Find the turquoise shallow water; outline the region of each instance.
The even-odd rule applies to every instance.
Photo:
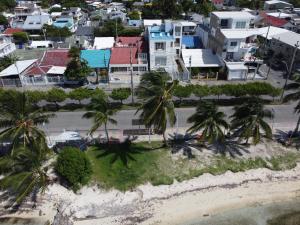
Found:
[[[285,202],[262,205],[254,205],[250,207],[239,209],[230,210],[219,214],[199,217],[199,219],[188,221],[180,225],[300,225],[300,200],[296,200],[294,201]]]

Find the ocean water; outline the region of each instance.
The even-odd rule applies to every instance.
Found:
[[[188,221],[182,225],[300,225],[300,200],[293,201],[268,204],[264,205],[256,204],[250,207],[230,210],[219,214],[211,215],[203,215],[199,218],[195,220]]]

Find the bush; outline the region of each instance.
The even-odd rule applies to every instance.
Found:
[[[46,100],[51,103],[53,103],[56,105],[57,111],[59,108],[58,102],[59,104],[59,102],[63,102],[67,97],[67,95],[64,90],[57,88],[51,88],[53,89],[49,90],[46,96]]]
[[[85,153],[76,148],[72,147],[66,147],[60,152],[58,157],[57,160],[55,168],[58,173],[67,181],[71,188],[75,191],[79,189],[81,185],[86,185],[89,181],[91,177],[92,173],[92,169],[91,164],[88,158]]]
[[[27,43],[28,41],[28,37],[26,32],[16,32],[14,33],[13,34],[13,38],[16,44],[17,43]]]
[[[200,98],[208,96],[210,93],[210,88],[206,85],[195,85],[193,89],[193,91],[194,95]]]
[[[138,11],[133,11],[128,14],[128,15],[131,20],[139,20],[140,18],[140,12]]]
[[[69,94],[69,98],[75,100],[77,100],[81,106],[81,103],[82,105],[81,101],[90,97],[91,97],[91,91],[87,89],[81,87],[79,88],[73,89]]]
[[[116,88],[118,89],[113,89],[113,90],[110,96],[113,100],[116,100],[121,102],[121,104],[123,104],[123,100],[125,100],[129,97],[131,93],[131,89],[129,88]]]
[[[29,102],[34,105],[37,106],[38,103],[42,100],[46,99],[47,95],[47,93],[42,91],[34,90],[36,91],[26,91],[26,93],[28,97]]]
[[[187,98],[191,96],[193,90],[193,86],[191,85],[187,86],[183,86],[179,85],[175,88],[173,95],[180,99],[180,103],[182,102],[182,98]]]

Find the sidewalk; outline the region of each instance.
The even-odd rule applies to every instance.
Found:
[[[282,131],[286,132],[294,129],[295,127],[295,123],[273,123],[275,124],[270,123],[270,127],[271,127],[273,131],[273,135],[277,133],[277,131]],[[162,141],[164,136],[156,134],[152,134],[150,135],[144,135],[134,136],[137,137],[136,142],[145,142],[158,141]],[[123,131],[121,128],[120,130],[114,129],[109,129],[108,131],[110,139],[111,138],[115,138],[121,140],[119,141],[123,141],[129,136],[123,135]],[[172,128],[167,128],[166,133],[166,137],[169,138],[171,134],[172,135],[176,134],[177,133],[181,134],[185,134],[187,130],[190,127],[174,127]],[[103,129],[99,129],[101,130],[95,132],[93,136],[93,138],[100,138],[98,137],[105,138],[106,136],[105,132]],[[87,132],[88,134],[88,130],[76,130],[82,137],[86,138],[88,137]],[[48,136],[50,136],[50,138],[58,134],[59,133],[52,133]]]

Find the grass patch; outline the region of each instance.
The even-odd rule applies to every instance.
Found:
[[[93,165],[94,178],[106,188],[114,187],[120,190],[127,190],[148,181],[152,181],[157,184],[166,183],[165,179],[159,176],[160,170],[158,162],[163,158],[168,160],[168,150],[164,148],[161,148],[162,143],[155,143],[150,144],[142,143],[133,144],[130,146],[126,146],[126,144],[118,145],[111,145],[109,149],[105,145],[101,146],[93,147],[87,151],[87,153]]]
[[[208,160],[204,162],[196,158],[191,160],[185,159],[180,159],[174,160],[171,155],[170,150],[161,146],[161,142],[154,142],[150,144],[144,142],[128,144],[127,143],[111,145],[109,148],[104,145],[91,148],[86,152],[91,161],[93,166],[93,176],[94,180],[105,188],[115,188],[123,191],[131,189],[141,184],[149,182],[154,185],[167,185],[172,184],[174,180],[182,181],[208,173],[215,175],[223,174],[227,171],[237,172],[260,168],[268,168],[274,170],[279,170],[290,169],[295,167],[300,158],[300,153],[289,153],[266,160],[261,158],[249,159],[234,159],[219,155],[213,156]]]

